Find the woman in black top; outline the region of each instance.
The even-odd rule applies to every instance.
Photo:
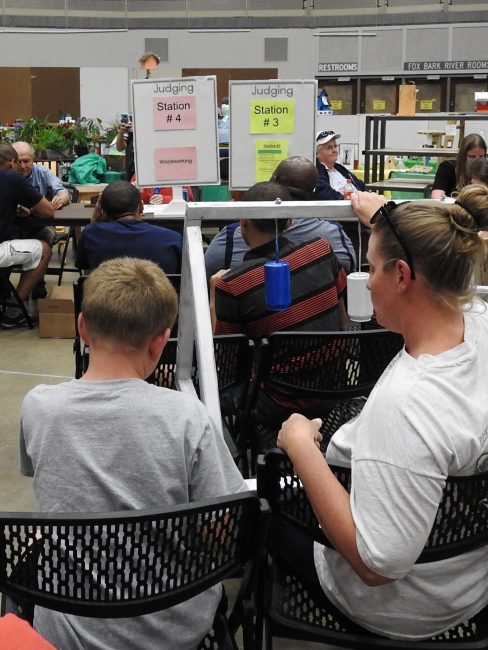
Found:
[[[467,173],[466,165],[469,161],[478,158],[483,158],[486,156],[487,148],[485,141],[479,134],[469,134],[462,140],[457,157],[456,159],[451,159],[443,161],[439,166],[437,170],[433,185],[432,198],[442,198],[445,196],[450,196],[455,190],[459,191],[465,186],[471,183],[471,179]]]

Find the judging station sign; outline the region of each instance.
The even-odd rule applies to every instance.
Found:
[[[134,141],[137,184],[142,187],[150,187],[166,185],[201,184],[216,184],[220,183],[217,124],[216,76],[190,78],[132,80],[132,102],[134,118]]]
[[[269,180],[278,164],[284,159],[293,155],[302,155],[313,161],[315,157],[315,124],[317,88],[317,80],[292,81],[282,80],[230,81],[230,186],[234,189],[247,189],[255,183]]]

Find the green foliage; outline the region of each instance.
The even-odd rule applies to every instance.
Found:
[[[51,123],[48,115],[44,118],[37,118],[33,117],[26,120],[23,125],[12,137],[13,141],[18,140],[30,143],[38,153],[47,149],[58,151],[71,150],[81,148],[91,149],[94,144],[100,140],[104,131],[111,137],[110,142],[115,138],[118,131],[118,123],[108,124],[108,130],[104,127],[101,118],[80,118],[74,123],[63,124]],[[0,130],[0,142],[7,142],[8,133],[4,135]]]
[[[16,138],[19,141],[24,141],[33,144],[36,138],[40,132],[46,128],[49,128],[48,115],[44,118],[30,118],[25,121],[22,127],[18,132]]]
[[[10,144],[15,141],[15,132],[13,128],[9,127],[0,127],[0,144]]]
[[[119,132],[120,124],[120,119],[115,118],[110,122],[109,122],[105,128],[104,133],[104,138],[106,145],[110,145],[114,141],[117,136]]]
[[[81,118],[73,128],[73,140],[75,145],[82,146],[89,146],[100,139],[102,127],[102,120],[99,118]]]
[[[49,149],[57,151],[64,151],[68,146],[68,141],[62,129],[62,125],[55,125],[39,131],[35,136],[32,144],[37,152]]]

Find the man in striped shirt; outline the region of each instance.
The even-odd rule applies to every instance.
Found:
[[[242,235],[250,249],[245,255],[242,264],[228,271],[220,271],[211,277],[210,301],[213,329],[216,334],[244,333],[254,339],[265,337],[273,332],[286,330],[303,331],[337,331],[345,328],[347,320],[342,297],[346,286],[346,274],[327,241],[321,238],[315,238],[299,244],[292,244],[281,234],[290,222],[286,219],[277,219],[279,258],[289,262],[291,273],[291,305],[283,311],[273,311],[268,309],[265,302],[264,263],[275,258],[275,220],[242,219],[240,223]],[[277,197],[284,201],[291,200],[288,190],[275,182],[257,183],[245,194],[244,201],[274,201]]]
[[[214,333],[219,334],[244,333],[254,339],[265,337],[274,331],[336,331],[345,329],[348,321],[342,298],[346,287],[346,274],[327,241],[317,237],[299,244],[289,242],[282,233],[289,223],[289,219],[240,219],[241,232],[250,250],[246,253],[242,264],[228,271],[223,270],[213,275],[210,281],[210,308]],[[256,409],[256,435],[255,445],[259,452],[276,445],[276,433],[282,421],[296,410],[312,417],[318,405],[317,400],[291,400],[286,396],[260,388],[258,393]],[[278,230],[279,258],[289,262],[291,274],[291,304],[287,309],[280,311],[268,310],[265,299],[264,264],[276,257],[275,237]],[[246,194],[243,200],[250,201],[288,201],[292,199],[288,189],[274,182],[256,183]],[[222,410],[224,414],[229,403],[235,405],[234,395],[225,393],[220,396]]]

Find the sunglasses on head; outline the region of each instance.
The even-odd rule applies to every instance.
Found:
[[[412,279],[415,279],[415,272],[411,255],[409,250],[397,227],[391,218],[391,214],[398,205],[393,201],[389,201],[380,208],[372,217],[370,222],[373,226],[378,220],[378,218],[383,217],[403,250],[408,265],[410,269]]]
[[[334,131],[321,131],[317,136],[316,140],[327,137],[332,135],[336,135]]]

